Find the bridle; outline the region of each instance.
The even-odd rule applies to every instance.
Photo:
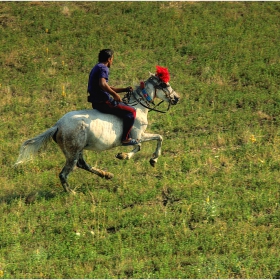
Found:
[[[137,87],[135,91],[129,92],[124,96],[123,101],[124,103],[129,104],[132,94],[135,100],[135,103],[129,105],[134,106],[140,104],[144,107],[150,110],[149,111],[155,111],[161,113],[165,113],[170,109],[171,101],[171,94],[172,94],[174,90],[172,89],[171,93],[168,88],[171,87],[165,83],[155,76],[151,76],[145,83],[145,85],[149,83],[150,83],[154,86],[155,90],[155,94],[154,98],[156,97],[157,91],[158,90],[162,90],[167,98],[169,99],[168,106],[168,108],[164,111],[156,109],[160,104],[164,102],[163,100],[161,101],[157,104],[155,104],[153,100],[149,101],[144,97],[141,91],[140,87]]]

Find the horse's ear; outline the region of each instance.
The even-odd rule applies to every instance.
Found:
[[[150,72],[149,73],[151,78],[151,76],[155,76],[156,75],[152,73]]]

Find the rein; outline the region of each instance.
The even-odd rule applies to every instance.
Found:
[[[147,103],[147,105],[144,104],[141,99],[143,98],[140,95],[140,99],[137,99],[136,95],[135,97],[135,92],[133,91],[132,93],[134,97],[137,101],[140,104],[144,107],[148,109],[149,109],[149,113],[151,111],[153,111],[161,113],[165,113],[169,110],[170,106],[170,101],[168,107],[166,111],[162,111],[154,108],[158,107],[161,103],[165,102],[163,100],[161,101],[157,104],[156,105],[153,101],[149,103]],[[153,104],[154,106],[155,107],[150,107],[150,104]],[[140,94],[137,91],[138,95]]]

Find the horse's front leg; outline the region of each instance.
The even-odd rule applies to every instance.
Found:
[[[116,157],[117,158],[122,160],[126,159],[130,159],[132,157],[139,151],[140,151],[141,147],[141,143],[137,144],[139,145],[134,146],[134,148],[131,152],[127,153],[122,152],[117,154]]]
[[[157,142],[157,144],[155,152],[153,154],[151,159],[150,160],[150,164],[154,167],[158,159],[161,154],[161,149],[163,138],[162,136],[158,134],[153,134],[145,133],[142,135],[141,142],[146,142],[154,140],[158,141]]]
[[[143,133],[140,142],[130,153],[119,153],[115,156],[119,159],[129,159],[133,156],[139,151],[140,151],[141,145],[141,143],[150,141],[155,140],[157,141],[157,146],[155,152],[154,152],[152,157],[150,160],[150,164],[154,167],[158,159],[158,158],[161,154],[161,148],[163,139],[161,135],[157,134],[155,134]]]

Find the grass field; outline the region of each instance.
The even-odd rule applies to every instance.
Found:
[[[0,97],[0,278],[280,278],[279,237],[280,233],[279,176],[280,133],[279,124],[280,96],[279,84],[280,78],[280,2],[0,2]],[[48,129],[68,111],[90,108],[86,92],[89,71],[97,61],[98,51],[103,48],[114,48],[115,58],[110,74],[110,84],[119,87],[138,84],[147,78],[157,64],[168,68],[171,75],[170,85],[181,95],[180,103],[166,114],[150,113],[148,131],[161,134],[164,138],[162,154],[155,168],[150,167],[149,160],[157,143],[145,143],[139,153],[129,161],[120,161],[114,157],[121,149],[107,151],[99,154],[87,152],[86,159],[91,165],[111,171],[116,176],[109,182],[77,168],[69,177],[69,182],[76,191],[76,196],[64,193],[57,176],[64,164],[64,156],[53,141],[35,160],[17,168],[13,167],[22,143]]]

